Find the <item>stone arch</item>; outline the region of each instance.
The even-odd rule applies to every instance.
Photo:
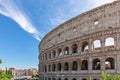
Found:
[[[58,80],[63,80],[60,78],[58,78]]]
[[[75,78],[71,79],[74,80],[78,80]]]
[[[48,79],[49,80],[51,80],[50,76]]]
[[[48,70],[50,73],[51,69],[51,65],[48,65]]]
[[[62,49],[60,47],[58,50],[58,56],[62,56]]]
[[[58,69],[58,71],[61,71],[62,65],[61,67],[61,63],[58,63],[58,67],[57,65]]]
[[[105,62],[105,69],[114,69],[115,67],[115,63],[114,58],[110,57],[111,58],[107,58]]]
[[[88,61],[87,60],[84,60],[82,61],[81,70],[88,70]]]
[[[67,45],[64,49],[64,55],[69,55],[69,47]]]
[[[101,65],[100,64],[100,60],[98,59],[93,59],[92,64],[93,71],[94,70],[100,70]]]
[[[64,80],[69,80],[66,78],[64,78]]]
[[[85,78],[81,79],[84,80],[88,80]]]
[[[93,47],[92,45],[93,52],[95,50],[99,50],[101,47],[101,41],[98,39],[97,39],[93,41]]]
[[[107,37],[105,40],[105,46],[114,46],[115,39],[113,38],[115,37]]]
[[[78,69],[78,65],[77,61],[73,61],[72,68],[72,70],[77,70]]]
[[[51,59],[51,51],[49,54],[49,59]]]
[[[85,42],[82,42],[82,52],[86,51],[87,49],[88,51],[88,47],[89,45],[87,41],[83,41]]]
[[[68,62],[65,62],[64,66],[64,70],[67,71],[69,70],[69,66]]]
[[[56,80],[53,76],[52,80]]]
[[[52,71],[55,71],[56,69],[56,68],[55,64],[52,64]]]
[[[57,57],[56,56],[56,52],[57,51],[53,50],[53,58]]]
[[[47,72],[47,67],[48,66],[44,65],[45,68],[44,69],[45,72]]]
[[[72,47],[72,54],[78,53],[78,48],[77,44],[73,44]]]

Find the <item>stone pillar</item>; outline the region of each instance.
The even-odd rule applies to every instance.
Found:
[[[90,74],[92,70],[92,59],[93,58],[89,57],[88,62],[88,68]]]
[[[81,54],[81,44],[82,43],[78,42],[77,47],[78,47],[77,52],[78,50],[78,54]]]
[[[120,35],[118,34],[116,34],[115,45],[115,49],[118,50],[120,49],[120,43],[119,38],[120,40]]]
[[[88,42],[89,46],[89,53],[93,52],[92,51],[92,40],[90,38]]]
[[[78,68],[78,72],[80,72],[81,68],[81,64],[80,60],[77,60]]]
[[[104,51],[105,49],[105,40],[104,35],[101,40],[101,50]]]
[[[101,70],[104,71],[105,69],[105,57],[102,56],[101,59]]]

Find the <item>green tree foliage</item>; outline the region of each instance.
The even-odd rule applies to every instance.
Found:
[[[120,74],[112,77],[111,78],[110,74],[106,73],[107,72],[102,71],[101,76],[102,80],[120,80]],[[91,76],[90,75],[90,80],[93,80]]]
[[[1,70],[0,71],[0,80],[11,80],[12,76],[11,74],[6,74],[6,72]]]
[[[0,59],[0,65],[2,63],[2,59]]]

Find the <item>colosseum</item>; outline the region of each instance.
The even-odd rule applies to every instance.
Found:
[[[101,72],[104,71],[108,73],[112,76],[114,76],[120,73],[120,0],[118,0],[111,3],[108,3],[88,11],[77,16],[61,24],[54,29],[45,36],[42,40],[39,45],[39,70],[40,80],[89,80],[89,77],[92,76],[94,80],[101,80]]]

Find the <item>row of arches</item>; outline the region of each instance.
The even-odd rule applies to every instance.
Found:
[[[63,63],[65,64],[60,63],[48,65],[43,65],[42,69],[43,67],[42,71],[43,70],[42,72],[46,72],[57,71],[66,71],[70,70],[77,71],[79,67],[77,66],[82,65],[80,66],[81,70],[88,70],[88,66],[89,66],[88,60],[82,60],[80,64],[79,65],[79,61],[73,61],[71,64],[67,62]],[[105,64],[105,68],[106,70],[109,69],[114,69],[115,67],[115,62],[114,58],[110,57],[106,59],[104,63]],[[93,59],[92,62],[92,70],[100,70],[101,68],[101,63],[102,63],[99,58],[95,58],[97,59]]]
[[[41,56],[41,60],[45,60],[53,58],[56,58],[57,56],[68,55],[72,53],[73,54],[79,53],[78,52],[78,50],[81,52],[89,51],[89,46],[90,48],[91,47],[92,51],[101,50],[102,42],[100,39],[95,39],[94,41],[93,39],[92,45],[90,46],[89,41],[83,41],[79,47],[77,43],[73,44],[70,46],[66,46],[62,48],[58,48],[57,50],[54,50],[49,53],[46,53]],[[114,47],[115,41],[113,40],[116,40],[112,37],[107,38],[105,40],[105,45],[104,43],[105,47],[112,48]]]
[[[62,80],[61,78],[55,79],[57,78],[52,77],[54,78],[50,78],[49,76],[48,80]],[[63,80],[70,80],[68,78],[64,78]],[[73,80],[78,80],[76,78],[72,78],[74,79],[70,79]],[[84,78],[83,78],[82,80],[88,80]],[[47,80],[47,78],[44,79]]]

